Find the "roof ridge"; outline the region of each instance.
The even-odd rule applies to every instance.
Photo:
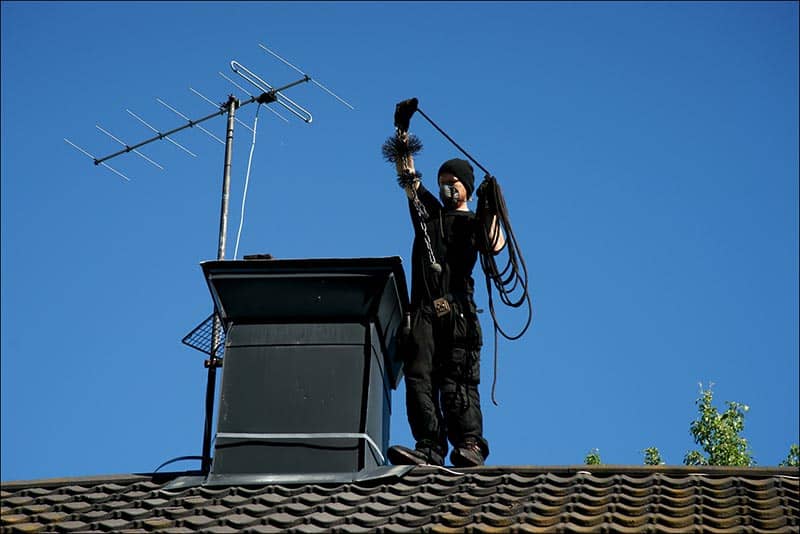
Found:
[[[567,475],[581,474],[598,475],[653,474],[688,476],[696,475],[705,476],[714,475],[737,476],[780,476],[794,478],[800,477],[800,467],[759,466],[755,467],[659,465],[660,466],[601,464],[593,465],[536,466],[532,465],[513,466],[509,465],[486,465],[472,468],[444,469],[434,466],[416,466],[407,473],[416,475],[437,474],[444,476],[461,476],[474,474],[495,476],[502,475],[539,475],[544,474]],[[143,473],[97,475],[9,481],[0,481],[0,487],[9,488],[42,487],[60,486],[68,484],[101,484],[119,482],[156,481],[165,483],[182,476],[203,475],[198,471]]]

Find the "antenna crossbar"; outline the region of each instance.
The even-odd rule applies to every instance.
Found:
[[[160,134],[159,130],[154,127],[148,123],[143,119],[128,109],[125,109],[128,113],[154,132]],[[165,136],[164,138],[179,148],[183,150],[193,157],[196,157],[197,155],[182,145],[178,143],[171,138]]]
[[[160,169],[160,170],[164,170],[163,166],[154,161],[135,148],[132,148],[131,151],[153,165]],[[100,126],[96,124],[96,128],[108,136],[116,141],[120,144],[127,147],[128,145],[123,141],[112,134]]]
[[[220,110],[196,120],[187,119],[188,123],[165,132],[160,132],[156,135],[139,143],[130,146],[126,145],[124,149],[100,158],[92,157],[95,165],[101,165],[106,161],[118,156],[124,154],[134,151],[139,148],[152,142],[164,139],[176,133],[188,128],[193,127],[218,116],[228,113],[228,105],[226,102]],[[271,88],[258,96],[254,96],[247,100],[238,104],[236,107],[241,107],[256,102],[266,104],[277,101],[279,92],[311,80],[306,76],[302,78],[278,88]],[[283,95],[279,95],[283,99],[290,100]],[[302,110],[308,112],[299,106],[296,106]],[[120,174],[117,170],[113,172]],[[173,110],[182,116],[179,112]]]
[[[219,111],[197,120],[189,120],[187,124],[162,133],[159,133],[155,136],[131,146],[127,146],[123,149],[107,156],[94,159],[95,165],[98,165],[117,156],[130,152],[154,141],[161,140],[169,136],[185,129],[206,121],[210,119],[221,115],[227,113],[227,109],[223,109]]]

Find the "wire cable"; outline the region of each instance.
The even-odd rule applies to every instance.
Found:
[[[240,219],[234,253],[234,261],[237,257],[241,234],[245,212],[245,208],[253,155],[256,142],[256,135],[258,118],[258,114],[262,105],[259,103],[256,111],[252,131],[252,140],[249,155],[242,201]]]
[[[152,473],[157,473],[159,470],[167,465],[180,461],[191,460],[201,460],[204,458],[201,456],[187,455],[189,456],[180,456],[166,461],[159,465]]]

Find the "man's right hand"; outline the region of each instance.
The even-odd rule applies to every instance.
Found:
[[[398,103],[396,106],[394,117],[394,124],[396,128],[402,131],[408,131],[410,124],[410,119],[417,110],[418,104],[418,98],[412,98]]]

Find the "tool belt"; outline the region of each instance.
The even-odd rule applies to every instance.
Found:
[[[452,341],[455,346],[461,346],[467,349],[479,349],[482,345],[482,334],[480,324],[477,315],[477,309],[471,295],[467,293],[460,293],[456,294],[449,294],[433,301],[432,312],[435,317],[434,321],[439,323],[441,329],[443,327],[452,332]]]

